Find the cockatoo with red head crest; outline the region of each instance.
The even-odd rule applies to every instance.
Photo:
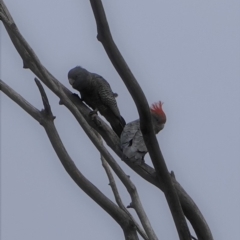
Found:
[[[144,162],[144,157],[148,151],[144,141],[142,133],[140,129],[140,120],[138,119],[136,120],[131,122],[125,125],[125,126],[122,133],[120,138],[120,142],[121,148],[125,157],[131,161],[131,162],[140,164],[140,163]],[[153,127],[155,134],[159,133],[164,127],[164,125],[166,122],[166,116],[162,108],[162,102],[157,102],[159,103],[154,103],[150,108],[152,119]]]

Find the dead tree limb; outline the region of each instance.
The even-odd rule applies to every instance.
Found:
[[[66,171],[77,185],[91,198],[101,207],[120,225],[123,230],[126,240],[138,240],[138,238],[134,224],[132,220],[128,214],[115,204],[108,198],[79,171],[74,162],[69,155],[62,142],[53,122],[55,118],[52,113],[50,105],[46,94],[39,80],[35,79],[35,81],[39,89],[43,101],[44,109],[40,111],[34,107],[29,103],[21,96],[12,89],[5,83],[0,79],[0,89],[11,99],[15,102],[21,107],[30,115],[43,126],[52,145],[58,157]]]

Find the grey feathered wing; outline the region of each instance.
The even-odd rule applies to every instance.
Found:
[[[143,138],[142,133],[140,129],[140,123],[139,119],[129,123],[125,126],[120,139],[120,144],[123,151],[123,153],[130,161],[135,162],[142,162],[144,157],[147,152],[148,151]]]

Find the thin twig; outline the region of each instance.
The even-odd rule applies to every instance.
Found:
[[[129,215],[130,219],[131,218],[135,225],[138,232],[145,240],[149,240],[149,238],[148,238],[143,230],[126,208],[123,203],[122,201],[116,185],[114,178],[108,165],[105,159],[101,156],[102,165],[105,170],[109,180],[109,185],[110,185],[114,195],[116,201],[118,205],[125,213]]]
[[[53,121],[55,118],[56,117],[52,115],[51,107],[48,100],[47,96],[43,87],[39,80],[37,78],[33,79],[35,80],[35,82],[37,85],[41,95],[44,107],[44,112],[45,110],[46,116],[47,116],[51,118]]]

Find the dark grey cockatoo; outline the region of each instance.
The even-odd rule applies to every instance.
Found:
[[[113,93],[111,88],[108,82],[104,78],[97,74],[88,72],[87,70],[79,66],[77,66],[69,71],[68,74],[69,83],[71,84],[73,88],[79,91],[81,95],[81,100],[91,107],[95,111],[99,111],[107,120],[110,124],[112,128],[119,137],[121,134],[125,125],[125,121],[121,115],[117,105],[116,98],[117,94]]]
[[[125,157],[130,161],[134,163],[140,164],[140,163],[144,162],[144,157],[145,155],[148,151],[143,138],[142,133],[140,129],[140,120],[138,119],[136,120],[131,122],[125,125],[125,126],[122,133],[120,138],[120,142],[121,148]],[[150,107],[152,117],[152,121],[155,134],[159,133],[164,127],[164,125],[166,122],[166,116],[162,108],[162,102],[160,102],[152,104],[151,109]]]

